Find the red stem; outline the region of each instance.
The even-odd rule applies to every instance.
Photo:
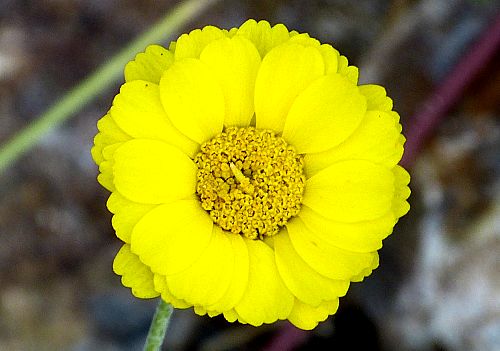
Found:
[[[270,342],[270,343],[263,348],[262,351],[287,351],[295,349],[306,342],[310,335],[311,331],[307,331],[296,328],[292,324],[288,323],[282,327]]]
[[[401,164],[406,167],[413,163],[427,140],[435,131],[440,122],[446,117],[447,112],[457,104],[467,88],[485,67],[494,56],[500,47],[500,14],[494,20],[492,25],[485,30],[483,35],[474,47],[460,61],[451,72],[428,99],[422,103],[415,115],[410,119],[406,128],[406,133],[407,141],[405,147],[405,151]]]

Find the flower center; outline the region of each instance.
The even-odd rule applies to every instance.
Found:
[[[213,221],[225,230],[254,239],[277,234],[280,227],[286,224],[288,220],[299,212],[302,200],[305,183],[305,177],[303,173],[303,156],[296,153],[292,146],[288,145],[283,138],[275,135],[273,131],[257,129],[253,127],[242,128],[230,127],[201,146],[201,150],[194,159],[198,167],[197,178],[197,192],[203,208],[208,211]]]

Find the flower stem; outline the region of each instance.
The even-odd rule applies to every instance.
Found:
[[[491,26],[487,27],[478,41],[460,61],[449,74],[429,98],[423,102],[415,115],[409,120],[406,134],[407,141],[405,146],[405,150],[401,164],[406,167],[412,164],[423,147],[425,142],[435,131],[440,122],[447,116],[447,112],[458,103],[460,99],[470,85],[494,58],[500,47],[500,15],[497,15]]]
[[[160,350],[163,343],[173,309],[171,305],[165,302],[160,298],[160,301],[155,312],[146,340],[143,351],[156,351]]]
[[[171,36],[182,26],[217,0],[186,0],[174,8],[148,31],[141,35],[103,65],[58,101],[44,113],[4,144],[0,149],[0,174],[13,162],[39,142],[42,136],[75,114],[91,100],[102,92],[122,75],[125,64],[129,61],[139,52],[143,51],[146,46],[150,44],[160,43],[166,40]]]

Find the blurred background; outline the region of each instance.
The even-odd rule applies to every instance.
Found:
[[[225,28],[237,27],[248,18],[265,19],[311,35],[324,43],[331,43],[354,64],[360,67],[360,82],[383,84],[401,116],[412,154],[405,162],[412,176],[411,211],[397,225],[392,236],[384,241],[380,267],[361,284],[352,284],[336,315],[308,333],[298,331],[285,322],[259,328],[227,323],[223,318],[198,317],[190,310],[175,312],[164,347],[169,350],[443,350],[500,351],[500,52],[497,47],[472,75],[467,69],[452,71],[461,62],[466,66],[477,42],[493,33],[491,26],[499,19],[500,2],[493,0],[362,0],[358,1],[336,0],[220,0],[210,6],[171,37],[164,37],[164,45],[181,33],[210,24]],[[112,260],[120,245],[113,232],[105,205],[108,194],[96,181],[97,170],[89,154],[98,119],[106,112],[122,81],[118,81],[66,123],[42,137],[42,141],[0,175],[0,350],[141,350],[157,301],[136,300],[111,271]],[[8,140],[138,35],[164,16],[178,1],[120,0],[0,0],[0,146]],[[449,98],[435,93],[468,80],[470,85]],[[429,122],[426,113],[444,100],[448,105]]]

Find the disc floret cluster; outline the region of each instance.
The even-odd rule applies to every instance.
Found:
[[[304,157],[296,153],[292,146],[287,145],[284,139],[275,135],[272,130],[259,130],[253,127],[242,128],[230,127],[216,137],[204,143],[195,158],[195,162],[198,167],[197,178],[197,191],[203,208],[208,211],[213,221],[225,230],[253,239],[276,235],[281,227],[291,218],[299,212],[305,184],[305,176],[303,172]]]

